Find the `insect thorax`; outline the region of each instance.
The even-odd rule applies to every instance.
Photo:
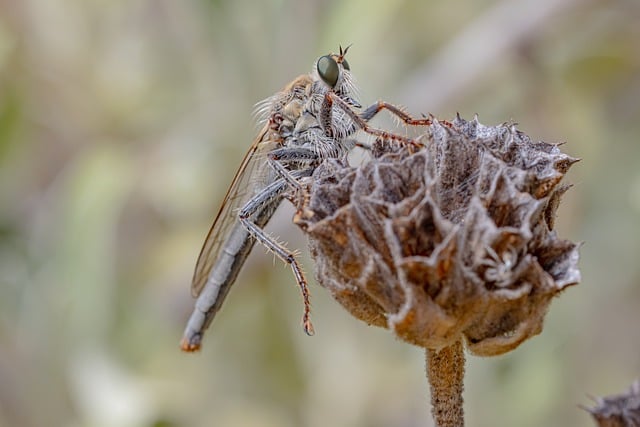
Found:
[[[258,113],[268,120],[271,131],[268,139],[279,141],[280,146],[293,146],[309,148],[314,151],[319,159],[343,156],[354,146],[354,142],[347,138],[357,131],[357,126],[343,109],[326,101],[326,96],[330,91],[333,96],[338,96],[346,102],[354,94],[342,87],[339,94],[317,78],[312,75],[302,75],[295,79],[280,92],[264,101],[258,108]],[[323,123],[322,118],[330,118]],[[330,114],[326,109],[331,109]]]

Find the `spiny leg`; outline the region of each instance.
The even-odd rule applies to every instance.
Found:
[[[389,103],[382,101],[378,101],[365,109],[360,115],[360,117],[367,122],[373,118],[378,113],[384,109],[388,110],[391,114],[401,120],[405,125],[414,126],[430,126],[433,122],[433,118],[429,117],[415,118],[407,113],[401,108]],[[449,127],[453,126],[450,122],[442,120],[438,121],[445,126]]]
[[[275,254],[286,263],[290,265],[295,277],[297,283],[300,288],[303,299],[304,308],[302,320],[304,332],[308,335],[313,335],[314,331],[313,326],[310,320],[310,305],[308,285],[306,279],[298,261],[294,253],[289,250],[282,244],[267,234],[264,230],[251,220],[252,215],[259,210],[260,206],[266,203],[276,194],[281,194],[288,189],[288,183],[284,178],[280,178],[272,184],[267,187],[270,191],[264,191],[251,198],[243,207],[239,212],[238,216],[241,223],[255,239]],[[313,169],[288,172],[293,180],[300,177],[311,174]]]
[[[344,101],[339,97],[332,93],[328,93],[325,95],[325,99],[330,107],[334,102],[338,107],[346,113],[353,122],[357,128],[367,133],[376,137],[380,140],[385,141],[397,142],[406,146],[419,148],[423,146],[418,140],[378,129],[369,125],[367,121],[376,114],[369,112],[370,117],[364,118],[359,115]],[[402,111],[394,107],[398,112]]]
[[[283,148],[275,149],[268,153],[268,161],[270,165],[278,175],[286,181],[292,189],[297,199],[296,204],[297,216],[301,213],[304,202],[304,192],[302,187],[298,180],[301,177],[308,171],[309,176],[316,167],[310,167],[301,171],[296,171],[298,176],[297,178],[285,165],[285,163],[294,162],[316,163],[319,159],[318,154],[312,149],[301,147],[285,147]],[[301,172],[304,174],[300,175]]]

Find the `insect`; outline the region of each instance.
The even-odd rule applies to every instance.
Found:
[[[245,156],[227,192],[221,207],[206,238],[196,265],[191,287],[192,295],[198,298],[181,340],[181,349],[190,352],[199,350],[204,333],[217,313],[256,241],[260,243],[290,266],[302,295],[304,306],[302,321],[304,331],[311,336],[314,332],[310,317],[309,291],[306,280],[294,253],[263,230],[277,208],[285,197],[297,202],[298,212],[302,204],[302,189],[301,180],[310,177],[321,161],[327,158],[342,158],[357,144],[352,137],[359,129],[382,140],[414,144],[411,139],[371,127],[367,122],[384,108],[409,125],[427,125],[432,122],[429,118],[414,119],[397,107],[380,101],[362,111],[357,99],[357,91],[350,67],[345,57],[348,50],[340,48],[339,53],[322,56],[315,63],[312,73],[297,77],[281,91],[257,104],[257,112],[264,124]]]

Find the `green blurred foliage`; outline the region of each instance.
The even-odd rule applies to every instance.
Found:
[[[514,119],[533,138],[566,143],[565,151],[584,160],[568,174],[575,187],[566,195],[558,222],[559,234],[585,243],[582,252],[583,283],[567,291],[552,306],[543,333],[512,353],[493,359],[470,359],[465,398],[469,426],[577,426],[591,423],[576,404],[587,403],[586,394],[608,394],[624,390],[640,371],[640,143],[640,4],[637,0],[599,1],[576,0],[451,2],[323,1],[154,1],[2,0],[0,4],[0,426],[401,426],[431,425],[422,352],[352,319],[320,288],[312,284],[316,337],[306,338],[299,327],[300,298],[289,270],[257,247],[205,340],[201,355],[180,354],[177,344],[192,304],[188,285],[200,245],[235,170],[257,130],[251,116],[253,105],[299,74],[309,71],[316,57],[353,42],[348,59],[361,87],[363,105],[380,98],[446,118],[458,111],[468,118],[476,112],[487,125]],[[305,248],[304,236],[290,224],[291,209],[285,206],[269,229],[296,247]]]

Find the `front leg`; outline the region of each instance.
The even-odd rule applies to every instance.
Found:
[[[360,114],[360,118],[366,122],[372,119],[378,113],[384,109],[388,110],[394,117],[406,125],[413,126],[430,126],[433,122],[432,117],[414,118],[400,107],[394,105],[383,101],[378,101],[366,109]],[[440,123],[448,127],[452,126],[451,122],[441,120]]]
[[[432,123],[431,117],[422,119],[414,119],[400,109],[389,104],[381,101],[368,108],[360,115],[353,111],[349,104],[336,95],[328,92],[327,96],[333,97],[333,103],[345,113],[351,120],[357,128],[375,137],[378,145],[397,145],[406,146],[412,149],[419,149],[424,145],[420,142],[420,138],[411,138],[382,130],[369,125],[367,122],[383,109],[387,109],[406,123],[410,125],[427,125]],[[450,125],[447,121],[444,125]]]

